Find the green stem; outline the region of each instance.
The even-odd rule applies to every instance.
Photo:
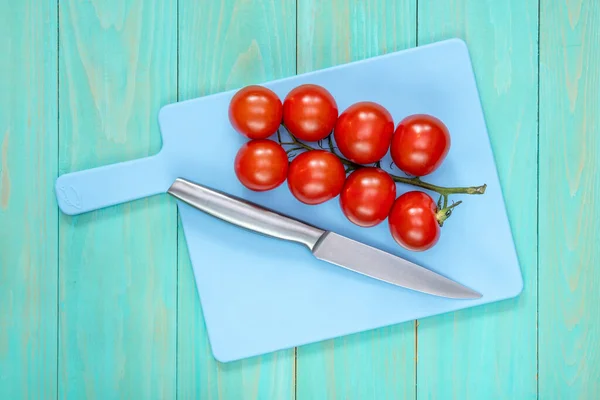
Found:
[[[423,181],[418,177],[409,178],[407,177],[402,177],[391,175],[394,181],[411,185],[419,187],[433,191],[439,193],[440,195],[447,196],[451,194],[484,194],[487,186],[486,184],[480,186],[468,187],[444,187],[428,183]]]
[[[331,153],[337,156],[336,152],[335,151],[335,147],[333,145],[332,137],[331,133],[328,137],[328,143]]]
[[[445,206],[440,210],[436,213],[436,218],[440,227],[444,225],[442,224],[451,216],[453,209],[462,203],[462,201],[459,201],[447,207]]]
[[[475,195],[484,194],[487,186],[486,184],[480,186],[466,187],[445,187],[436,185],[422,181],[419,177],[413,177],[411,178],[398,176],[390,174],[390,175],[394,181],[414,186],[433,191],[443,196],[444,202],[444,209],[450,209],[461,203],[459,202],[447,208],[447,196],[451,194],[464,194]],[[331,152],[338,157],[343,164],[348,167],[347,170],[354,170],[366,167],[364,166],[353,162],[342,157],[335,152],[331,137],[331,134],[328,139],[328,142]],[[300,141],[292,135],[290,133],[289,135],[292,142],[282,142],[278,129],[278,139],[281,145],[291,145],[298,146],[308,151],[317,150],[309,145]]]
[[[297,154],[293,152],[295,152],[303,150],[303,148],[301,147],[294,147],[292,148],[287,150],[286,153],[288,156],[289,158],[290,154]]]
[[[290,133],[290,137],[293,142],[284,142],[280,141],[280,145],[292,145],[299,146],[308,151],[315,150],[319,150],[315,148],[300,141],[292,135]],[[356,169],[363,166],[352,162],[341,157],[335,153],[331,139],[329,137],[329,145],[332,153],[337,156],[340,160],[345,166],[352,167],[352,169]]]

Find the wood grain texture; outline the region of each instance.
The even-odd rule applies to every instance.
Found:
[[[297,399],[386,399],[415,398],[415,324],[410,322],[392,327],[362,333],[297,348]],[[366,1],[353,0],[326,2],[315,0],[298,0],[298,74],[370,57],[414,46],[416,29],[416,2],[411,0],[395,1]]]
[[[184,100],[250,84],[293,75],[295,71],[296,52],[295,41],[296,4],[293,0],[209,1],[179,0],[179,99]],[[288,350],[237,362],[222,364],[215,361],[210,348],[183,230],[179,228],[178,367],[178,398],[183,399],[286,399],[294,397],[294,350]]]
[[[506,301],[421,320],[418,329],[418,398],[463,399],[525,399],[536,398],[537,384],[536,324],[537,292],[536,214],[537,148],[537,56],[538,5],[536,0],[485,1],[473,0],[419,0],[419,45],[453,37],[460,37],[466,41],[470,52],[514,238],[524,278],[524,291],[519,297]]]
[[[550,399],[595,399],[600,389],[600,269],[598,194],[600,75],[600,3],[592,0],[538,0],[525,0],[362,0],[297,0],[153,0],[60,0],[0,1],[0,221],[0,399],[43,398],[326,399],[330,398],[507,399]],[[154,154],[161,146],[156,116],[161,105],[235,87],[330,66],[455,36],[465,39],[470,50],[525,281],[524,293],[517,299],[421,320],[417,329],[410,323],[305,346],[291,350],[228,364],[213,361],[186,246],[173,199],[159,196],[75,217],[62,216],[57,209],[53,187],[58,174]],[[539,378],[536,382],[536,354],[539,350]],[[538,89],[538,20],[540,28]],[[539,273],[539,304],[535,299]],[[537,109],[539,88],[539,144]]]
[[[52,191],[57,172],[58,117],[56,101],[57,91],[57,24],[56,1],[21,1],[14,3],[0,2],[0,123],[0,399],[56,398],[57,318],[57,256],[58,224],[56,202]]]
[[[539,377],[540,398],[596,399],[600,390],[600,250],[599,242],[600,162],[600,4],[596,1],[554,1],[542,0],[541,4],[540,31],[540,208],[539,233],[540,258],[539,327]]]
[[[174,398],[176,389],[176,327],[177,225],[175,203],[169,199],[160,196],[73,217],[60,215],[59,262],[59,398]],[[161,143],[156,114],[162,105],[175,100],[176,86],[176,0],[92,1],[60,1],[59,105],[60,115],[60,144],[59,165],[61,173],[73,171],[150,155],[157,152]]]

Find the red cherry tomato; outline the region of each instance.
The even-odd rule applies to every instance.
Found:
[[[345,216],[353,223],[362,227],[371,227],[377,225],[385,220],[394,201],[396,193],[396,185],[390,175],[381,169],[373,167],[365,167],[354,171],[348,177],[340,195],[340,202],[341,208]]]
[[[235,93],[230,102],[228,116],[233,128],[241,134],[251,139],[264,139],[275,133],[281,124],[283,111],[282,103],[278,96],[272,91],[265,87],[257,85],[251,85],[243,88]]]
[[[246,187],[255,191],[264,191],[274,189],[280,185],[285,181],[288,170],[288,160],[287,155],[282,146],[272,140],[264,139],[257,139],[245,143],[239,150],[235,159],[234,170],[240,182]]]
[[[394,130],[394,123],[391,114],[382,106],[376,103],[366,101],[353,104],[341,113],[336,123],[334,132],[334,136],[337,146],[342,154],[347,158],[356,163],[363,164],[368,164],[373,163],[382,159],[388,151]]]
[[[318,141],[328,136],[333,129],[338,115],[338,110],[336,102],[332,95],[324,88],[320,86],[312,84],[305,84],[297,87],[290,91],[284,100],[283,105],[283,120],[284,124],[290,133],[298,139],[311,142]]]
[[[290,190],[294,197],[303,203],[313,205],[322,203],[331,199],[338,195],[342,189],[346,176],[344,166],[337,156],[327,151],[321,150],[313,150],[299,154],[290,164],[287,181]]]
[[[430,196],[423,192],[419,191],[411,191],[401,195],[394,203],[389,215],[388,220],[390,231],[395,241],[405,248],[414,251],[424,251],[434,246],[437,242],[440,236],[440,227],[436,217],[437,209],[436,204]]]
[[[439,167],[445,158],[449,150],[451,142],[450,136],[447,128],[442,121],[432,116],[424,114],[416,114],[405,118],[398,125],[393,136],[390,149],[392,158],[394,162],[401,170],[410,175],[417,176],[423,176],[431,173]]]

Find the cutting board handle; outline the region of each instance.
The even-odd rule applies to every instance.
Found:
[[[62,212],[69,215],[75,215],[165,192],[170,185],[165,158],[159,153],[153,156],[61,175],[56,181],[55,189],[58,205]]]

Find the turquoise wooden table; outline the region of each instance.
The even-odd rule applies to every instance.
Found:
[[[241,0],[59,0],[0,1],[0,399],[43,398],[360,399],[596,399],[600,390],[600,128],[600,2],[593,0]],[[150,155],[161,146],[155,113],[164,104],[451,38],[462,37],[469,46],[524,277],[524,291],[519,298],[227,364],[218,364],[212,357],[174,200],[162,195],[71,218],[59,213],[53,190],[54,180],[63,173]]]

